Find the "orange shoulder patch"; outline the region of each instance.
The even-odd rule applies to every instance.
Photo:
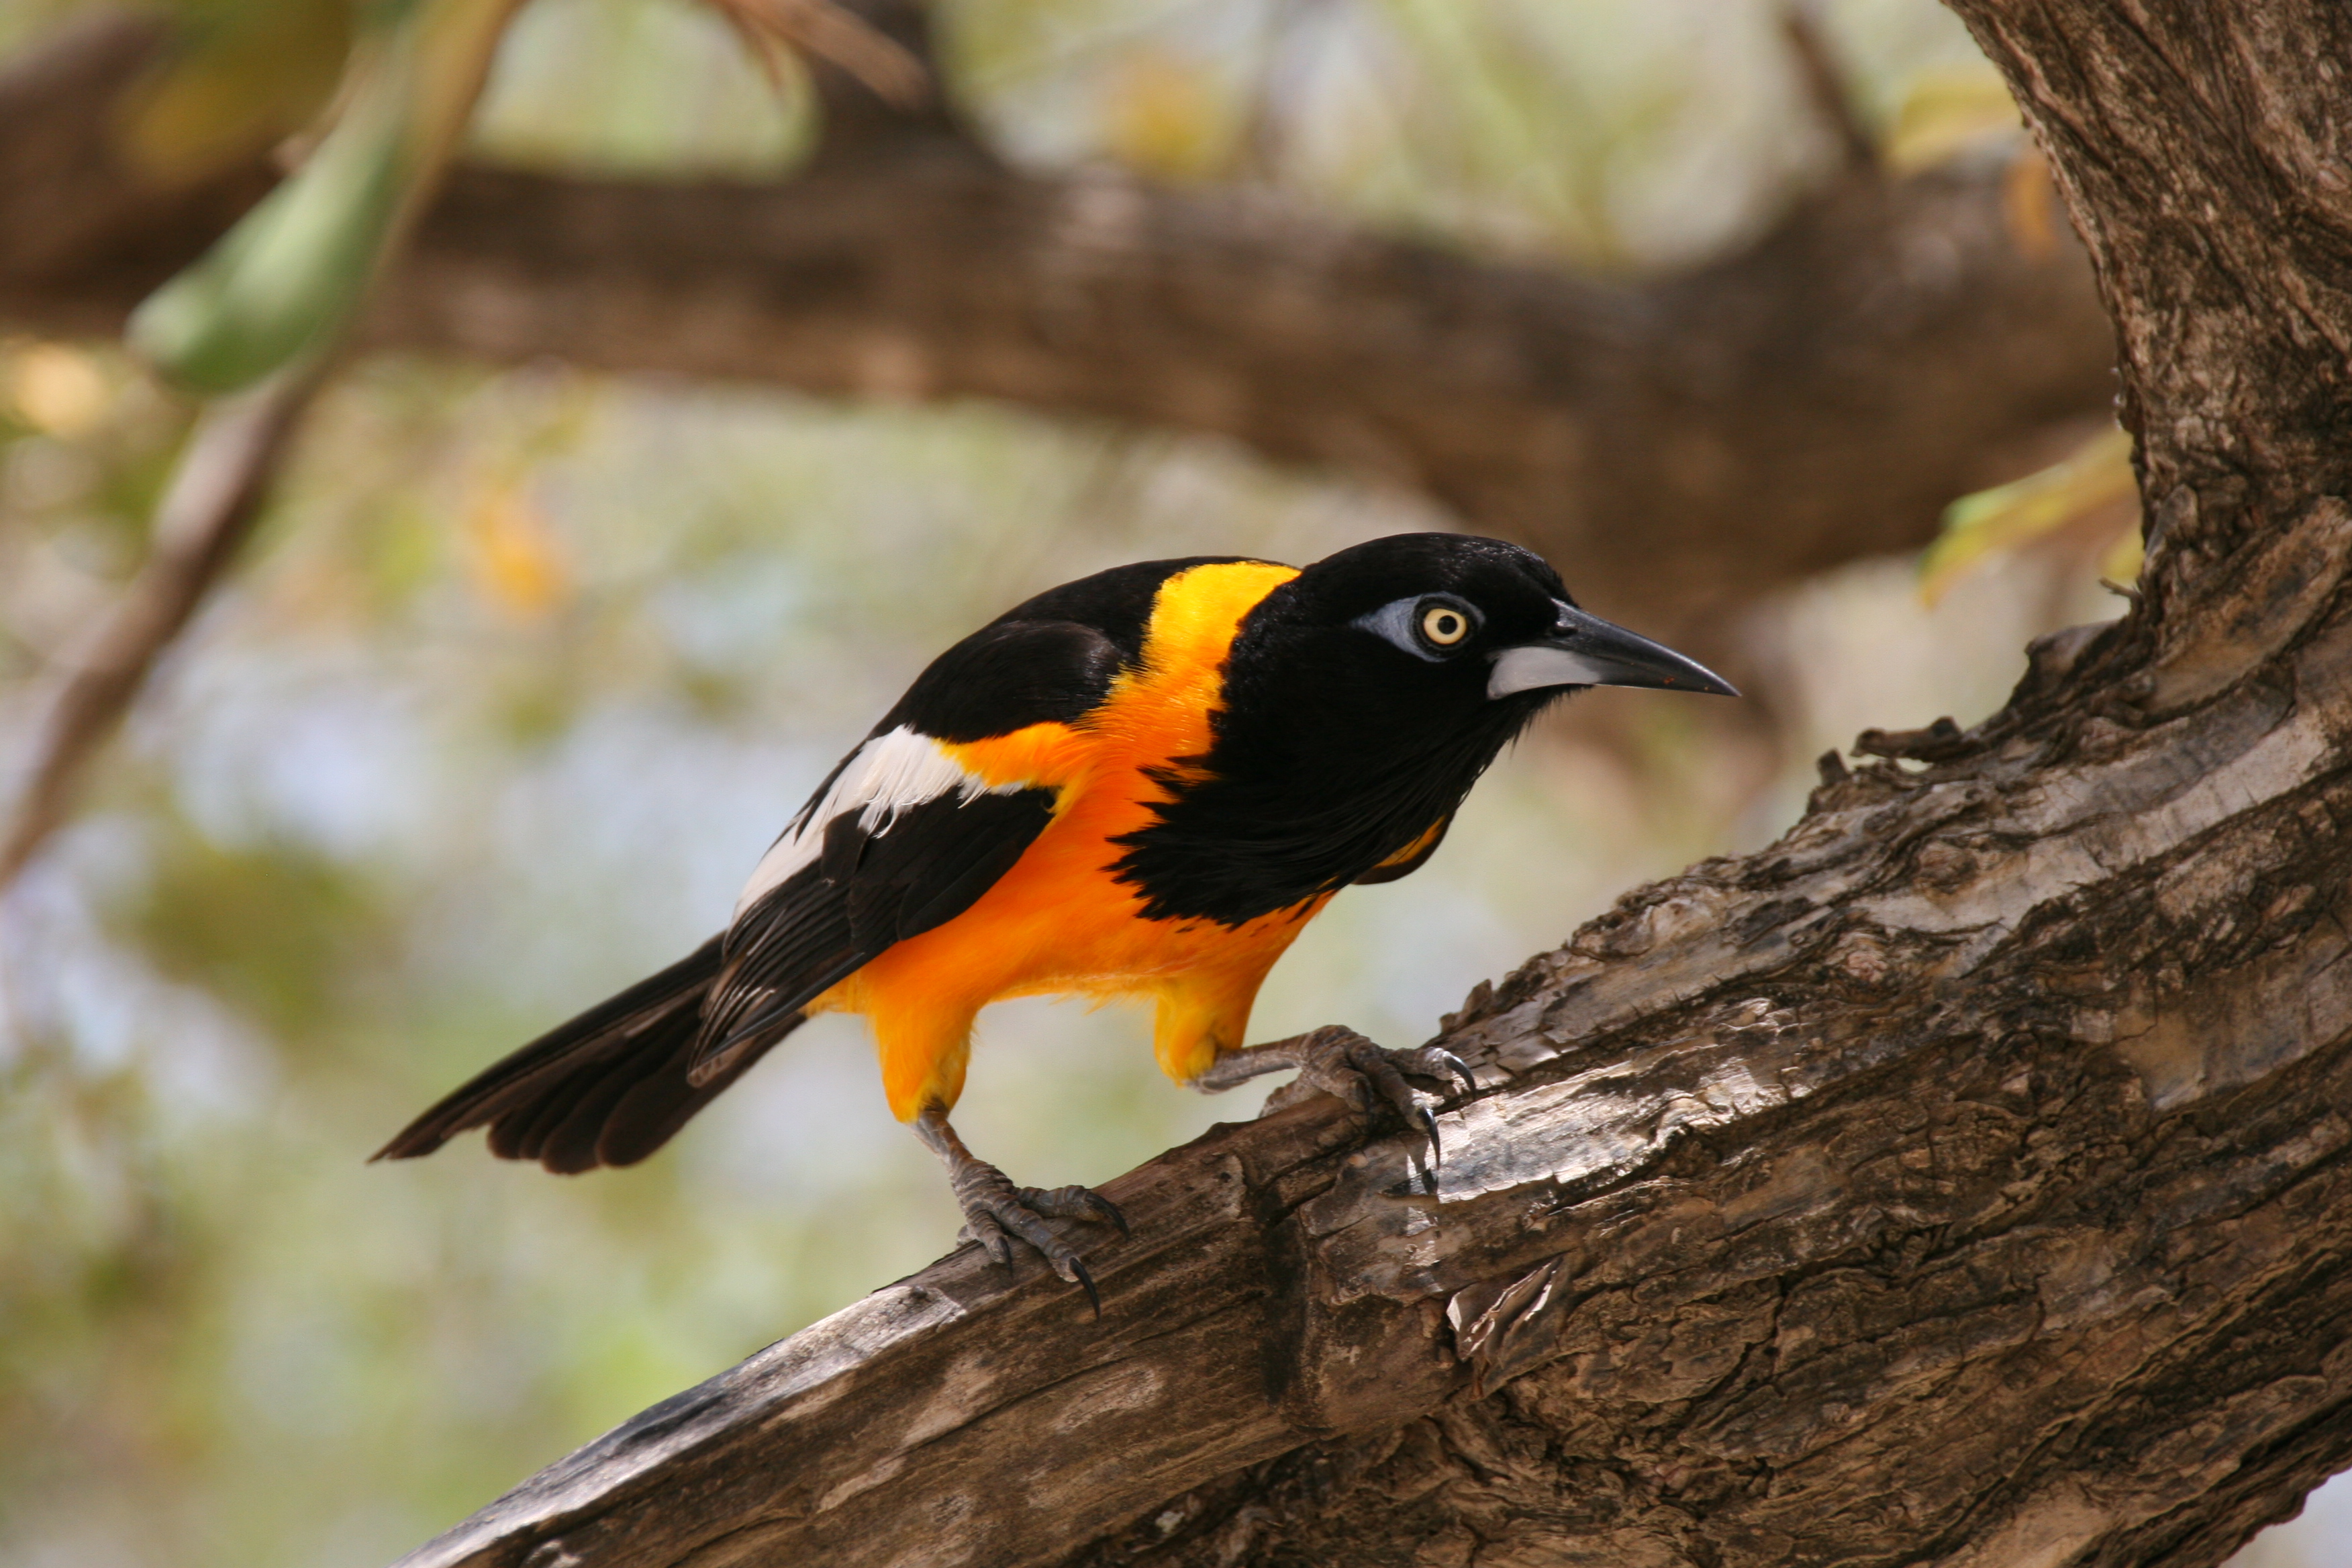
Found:
[[[984,781],[989,787],[1032,786],[1055,789],[1066,803],[1073,790],[1083,786],[1092,774],[1099,746],[1095,734],[1059,721],[1042,721],[1005,734],[967,742],[939,742],[940,751],[971,774]]]

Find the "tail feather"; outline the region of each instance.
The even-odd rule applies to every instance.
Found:
[[[622,1090],[645,1069],[658,1070],[658,1049],[647,1049],[641,1036],[635,1047],[617,1057],[581,1062],[569,1075],[553,1076],[538,1093],[517,1103],[489,1122],[488,1142],[491,1151],[501,1158],[543,1161],[551,1140],[578,1110],[595,1110],[602,1089]],[[607,1101],[617,1094],[602,1096]]]
[[[534,1160],[559,1174],[636,1163],[652,1153],[803,1018],[796,1014],[699,1087],[688,1078],[706,999],[721,969],[720,942],[716,937],[691,955],[551,1031],[483,1071],[419,1116],[373,1157],[381,1160],[426,1155],[460,1132],[487,1125],[490,1152],[502,1158]]]
[[[604,1123],[597,1146],[598,1156],[604,1164],[620,1166],[638,1163],[658,1149],[708,1103],[743,1075],[772,1047],[805,1021],[805,1014],[795,1013],[780,1021],[771,1035],[698,1086],[688,1077],[695,1042],[690,1035],[667,1071],[640,1080],[625,1095]]]
[[[598,1155],[602,1131],[614,1107],[649,1075],[657,1077],[670,1052],[649,1047],[607,1066],[592,1077],[583,1073],[576,1092],[551,1098],[546,1110],[531,1117],[530,1130],[522,1142],[522,1158],[536,1159],[551,1171],[567,1173],[582,1172],[603,1163]]]
[[[603,1071],[625,1064],[625,1057],[620,1062],[567,1063],[578,1069],[568,1073],[547,1069],[500,1095],[498,1101],[508,1109],[488,1120],[487,1142],[491,1152],[500,1159],[535,1159],[553,1119],[564,1115]]]

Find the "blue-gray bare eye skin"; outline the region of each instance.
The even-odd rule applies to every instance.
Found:
[[[1481,618],[1475,606],[1453,595],[1433,594],[1402,596],[1354,620],[1353,625],[1418,658],[1434,662],[1464,651],[1477,631]]]

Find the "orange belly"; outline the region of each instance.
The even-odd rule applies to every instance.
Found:
[[[1325,894],[1235,928],[1203,920],[1145,920],[1139,892],[1108,874],[1124,849],[1113,840],[1155,821],[1150,806],[1168,793],[1144,772],[1207,752],[1226,651],[1241,616],[1295,570],[1256,563],[1195,567],[1170,580],[1156,600],[1138,668],[1120,677],[1100,706],[1075,724],[1038,724],[1010,735],[947,748],[966,768],[993,783],[1026,782],[1057,789],[1056,816],[1003,878],[961,916],[892,947],[812,1004],[809,1010],[863,1013],[873,1026],[890,1107],[904,1121],[930,1102],[951,1108],[961,1088],[972,1021],[982,1006],[1004,998],[1049,993],[1102,999],[1149,997],[1156,1002],[1155,1049],[1163,1069],[1181,1082],[1199,1075],[1223,1049],[1244,1044],[1251,1007],[1265,974],[1330,895]]]

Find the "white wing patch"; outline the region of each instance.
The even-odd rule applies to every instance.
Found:
[[[937,741],[903,725],[866,742],[820,797],[803,808],[760,861],[734,907],[737,919],[761,897],[819,858],[827,826],[837,817],[857,811],[862,827],[879,837],[903,811],[956,792],[966,802],[985,794],[1013,795],[1032,786],[1020,781],[992,785],[955,761]]]

